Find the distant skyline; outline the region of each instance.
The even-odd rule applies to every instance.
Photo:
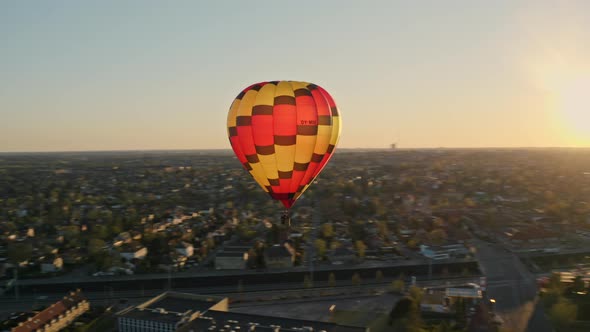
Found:
[[[103,1],[97,2],[49,1],[44,2],[18,1],[0,3],[0,75],[0,152],[38,151],[230,149],[224,124],[231,101],[244,87],[256,82],[271,80],[303,80],[321,85],[334,97],[342,113],[341,148],[386,148],[396,141],[401,148],[458,147],[590,147],[590,1],[351,1],[301,1],[293,2],[271,1],[244,2],[238,1]]]

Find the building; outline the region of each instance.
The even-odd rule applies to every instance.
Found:
[[[221,251],[216,254],[215,259],[215,265],[216,269],[244,269],[246,266],[246,262],[248,259],[248,252],[251,246],[232,245],[234,246],[227,246]]]
[[[62,299],[42,311],[22,322],[11,330],[11,332],[30,332],[37,331],[50,332],[59,331],[71,324],[74,320],[85,312],[89,310],[90,306],[88,301],[82,294],[80,290],[75,291],[77,292],[71,292]]]
[[[166,292],[138,306],[125,309],[116,314],[119,332],[169,332],[176,331],[181,332],[228,331],[314,331],[337,332],[368,332],[367,328],[345,326],[328,322],[312,321],[260,315],[237,313],[229,311],[229,302],[227,298],[172,292]]]
[[[431,259],[435,260],[439,260],[453,258],[463,258],[469,254],[469,250],[462,244],[448,244],[450,245],[438,246],[434,246],[420,245],[420,253],[424,256]]]
[[[119,247],[125,243],[130,243],[132,239],[131,240],[131,236],[129,232],[120,232],[113,240],[113,246],[115,247]]]
[[[63,260],[61,257],[57,256],[50,255],[43,260],[40,265],[41,271],[43,273],[52,273],[60,271],[63,269]]]
[[[194,248],[192,244],[188,243],[183,241],[184,242],[180,242],[175,248],[176,252],[186,257],[192,257],[194,253]]]
[[[329,254],[329,259],[331,263],[335,265],[346,264],[355,262],[357,258],[355,252],[349,248],[343,247],[339,247],[335,249]]]
[[[147,248],[138,243],[135,243],[131,244],[125,244],[121,247],[120,256],[128,261],[132,261],[134,259],[143,259],[147,256],[148,252]]]
[[[178,332],[225,331],[269,331],[273,332],[288,331],[314,331],[337,332],[369,332],[368,328],[339,325],[335,323],[294,319],[288,318],[249,314],[230,312],[226,312],[214,310],[209,310],[193,321],[179,329]]]
[[[175,331],[182,326],[197,318],[204,312],[208,310],[213,310],[228,311],[228,299],[219,297],[209,296],[203,296],[185,293],[171,292],[166,292],[137,306],[124,309],[116,314],[117,319],[118,331],[123,332],[137,332],[141,331],[158,332],[171,332]]]
[[[234,269],[243,269],[245,268],[248,255],[247,252],[229,252],[223,251],[217,253],[215,257],[215,268],[219,270]]]

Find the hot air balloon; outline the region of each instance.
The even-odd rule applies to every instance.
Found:
[[[241,91],[231,105],[229,111],[227,123],[228,134],[232,148],[240,162],[256,181],[273,199],[281,201],[287,210],[292,206],[313,181],[331,158],[340,134],[340,121],[339,112],[331,96],[321,87],[311,83],[292,81],[273,81],[254,84]]]

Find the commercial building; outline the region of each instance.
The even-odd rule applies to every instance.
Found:
[[[368,332],[366,328],[339,325],[335,323],[305,320],[230,312],[228,298],[173,292],[166,292],[138,306],[125,309],[116,314],[119,332],[170,332],[174,331],[183,332],[224,331],[270,331],[274,332],[285,331],[313,331],[336,332]]]
[[[225,331],[270,331],[274,332],[291,331],[304,331],[343,332],[368,332],[368,328],[347,326],[339,325],[335,323],[303,320],[287,318],[229,312],[225,312],[213,310],[209,310],[200,317],[178,330],[178,332]]]
[[[216,297],[212,296],[203,296],[185,293],[171,292],[166,292],[137,306],[128,308],[116,313],[118,329],[121,332],[138,332],[142,331],[157,332],[170,332],[175,331],[180,327],[197,318],[204,312],[211,309],[222,310],[227,310],[228,306],[228,302],[227,298]]]

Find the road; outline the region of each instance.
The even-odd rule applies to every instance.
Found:
[[[504,321],[504,327],[516,332],[526,331],[537,332],[552,332],[553,330],[550,323],[543,314],[542,308],[537,296],[536,279],[515,255],[497,244],[491,244],[477,239],[474,243],[477,249],[476,255],[483,273],[487,278],[487,298],[496,300],[496,311]]]

